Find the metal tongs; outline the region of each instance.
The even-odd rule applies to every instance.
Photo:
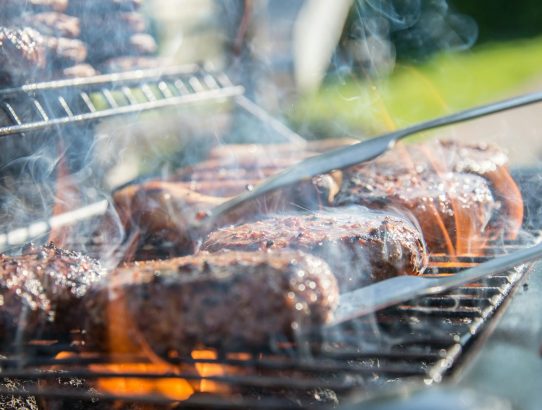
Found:
[[[373,312],[422,296],[440,293],[481,279],[490,275],[502,273],[522,264],[542,258],[542,242],[535,245],[488,261],[450,276],[439,278],[426,278],[422,276],[399,276],[384,280],[341,295],[338,307],[335,312],[331,326],[336,325]]]
[[[308,158],[276,175],[266,179],[251,191],[242,194],[214,208],[203,220],[196,223],[195,228],[206,231],[220,218],[247,202],[255,199],[265,194],[323,173],[352,166],[375,158],[394,146],[400,140],[408,136],[424,131],[474,119],[542,101],[542,92],[524,95],[494,103],[480,106],[424,122],[353,145],[339,148],[323,154]],[[480,279],[488,275],[502,273],[522,264],[542,257],[542,243],[491,260],[451,276],[437,279],[411,276],[401,276],[388,279],[342,295],[331,325],[335,325],[352,319],[420,296],[439,293]]]
[[[466,121],[542,101],[542,92],[524,95],[494,103],[480,106],[449,115],[444,116],[395,131],[352,145],[343,147],[306,159],[291,167],[273,176],[266,179],[256,186],[253,190],[245,192],[212,209],[203,220],[196,222],[193,226],[196,230],[207,231],[222,217],[239,208],[244,204],[270,192],[330,171],[348,167],[374,159],[394,146],[399,140],[417,133],[428,130]]]

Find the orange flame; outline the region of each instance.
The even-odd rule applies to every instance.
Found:
[[[75,209],[79,204],[79,200],[77,188],[70,175],[65,156],[63,154],[63,146],[62,142],[59,142],[57,149],[59,153],[59,161],[57,167],[57,169],[55,196],[52,213],[52,217]],[[69,235],[69,232],[65,229],[52,227],[49,236],[48,241],[53,242],[58,246],[62,247]]]

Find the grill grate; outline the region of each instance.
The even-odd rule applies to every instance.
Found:
[[[97,121],[103,119],[179,105],[221,100],[242,95],[244,91],[243,87],[234,85],[224,73],[212,73],[195,66],[183,66],[170,68],[145,70],[96,76],[85,79],[63,80],[27,85],[20,87],[0,90],[0,137],[44,130],[71,125]]]
[[[179,371],[152,371],[142,374],[128,371],[123,373],[92,369],[92,366],[108,363],[150,363],[143,357],[94,354],[78,355],[76,346],[41,342],[28,346],[25,354],[0,360],[2,376],[25,381],[25,389],[11,394],[86,401],[93,399],[162,404],[179,402],[159,395],[149,394],[131,397],[98,393],[89,389],[98,378],[104,380],[121,377],[140,380],[167,379],[183,379],[192,383],[211,382],[221,387],[213,393],[196,393],[182,403],[183,407],[202,408],[289,408],[347,403],[382,391],[403,386],[439,383],[462,363],[494,322],[493,318],[503,309],[510,295],[529,269],[524,265],[504,274],[491,276],[482,282],[459,288],[445,294],[420,298],[379,312],[374,316],[364,317],[302,337],[297,344],[277,341],[268,352],[218,352],[218,356],[212,359],[176,358],[169,360]],[[436,256],[432,261],[431,275],[447,275],[455,273],[462,265],[483,262],[487,257],[461,257],[448,267],[442,267],[443,257]],[[195,370],[195,365],[221,366],[221,373],[204,375]],[[53,381],[60,379],[78,379],[84,388],[73,388]],[[494,247],[494,254],[512,250],[516,245]],[[55,359],[55,353],[70,351],[74,354],[62,359]]]

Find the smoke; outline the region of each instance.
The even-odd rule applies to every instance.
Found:
[[[360,71],[369,76],[384,76],[392,71],[398,58],[422,58],[441,51],[457,51],[470,48],[476,41],[478,34],[477,23],[470,17],[456,12],[451,8],[446,0],[432,0],[428,1],[414,0],[399,1],[393,0],[376,1],[372,0],[357,0],[353,7],[345,28],[338,51],[332,62],[332,68],[336,71]]]

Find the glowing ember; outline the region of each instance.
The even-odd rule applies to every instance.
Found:
[[[90,370],[97,372],[107,372],[113,374],[141,374],[142,378],[132,377],[110,377],[98,379],[97,384],[98,390],[117,395],[142,396],[151,395],[158,395],[175,400],[183,401],[189,398],[195,391],[191,384],[187,380],[180,378],[153,378],[145,377],[151,374],[161,373],[166,374],[179,373],[178,367],[165,364],[143,363],[120,363],[118,364],[91,365]]]
[[[223,385],[217,383],[211,380],[206,379],[204,377],[217,376],[221,376],[225,374],[225,370],[224,366],[212,363],[196,363],[195,366],[199,374],[205,379],[200,380],[199,391],[203,392],[226,393],[228,389]],[[194,350],[191,355],[193,359],[209,359],[213,360],[217,358],[216,352],[209,350]]]

